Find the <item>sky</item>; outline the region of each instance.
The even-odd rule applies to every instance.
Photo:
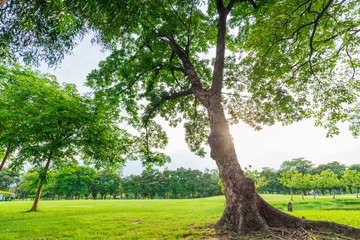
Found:
[[[283,126],[279,123],[272,126],[265,126],[261,131],[255,131],[250,127],[245,124],[240,124],[231,126],[231,130],[239,162],[242,168],[252,165],[252,169],[260,170],[264,167],[279,169],[282,162],[290,160],[294,158],[302,157],[313,162],[315,166],[333,161],[337,161],[348,166],[360,163],[360,139],[355,139],[348,130],[348,124],[340,124],[340,135],[330,138],[326,138],[326,130],[318,127],[314,127],[314,120],[304,120],[288,126]],[[65,57],[61,64],[55,68],[48,68],[46,64],[43,64],[37,69],[44,73],[54,74],[59,82],[73,83],[77,85],[79,92],[84,93],[92,90],[84,86],[87,74],[92,70],[97,68],[99,61],[104,60],[109,53],[102,52],[100,47],[96,45],[92,45],[88,36],[73,50],[73,54]],[[205,158],[201,158],[195,155],[188,149],[184,139],[185,129],[180,125],[176,128],[164,127],[168,131],[169,143],[164,152],[171,157],[172,162],[163,167],[173,170],[180,167],[203,170],[217,168],[215,161],[210,158],[209,154],[210,150],[207,149],[208,154]],[[123,171],[124,176],[132,174],[140,174],[144,169],[140,162],[128,162]]]

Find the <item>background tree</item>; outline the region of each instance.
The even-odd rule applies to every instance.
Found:
[[[322,172],[328,170],[333,172],[338,176],[339,180],[345,171],[346,169],[346,166],[345,165],[340,163],[336,161],[328,163],[324,164],[321,164],[312,170],[312,173],[316,174],[320,174]]]
[[[280,183],[289,188],[290,188],[291,194],[291,200],[293,200],[293,190],[296,189],[297,186],[295,181],[292,180],[294,173],[295,172],[287,171],[281,174],[281,178],[279,178]]]
[[[325,187],[329,189],[333,196],[333,199],[335,199],[335,188],[341,187],[344,184],[338,179],[338,175],[332,171],[326,170],[322,172],[321,172],[320,176],[323,178],[325,185]]]
[[[120,176],[116,172],[109,170],[103,170],[98,173],[98,176],[96,180],[97,187],[102,199],[106,199],[106,195],[114,195],[114,199],[119,192],[120,188]]]
[[[3,169],[3,170],[0,174],[0,190],[6,191],[10,191],[9,190],[11,186],[20,182],[19,173],[12,171],[8,169]]]
[[[259,187],[258,190],[260,192],[273,194],[274,193],[280,194],[281,193],[287,193],[290,191],[283,185],[282,185],[278,179],[281,178],[281,172],[271,168],[265,167],[264,167],[260,173],[262,177],[264,177],[267,183],[267,185]]]
[[[133,196],[137,200],[141,192],[141,184],[140,186],[141,177],[136,175],[131,175],[129,176],[124,178],[123,184],[123,188],[126,195],[127,196]]]
[[[277,121],[288,124],[303,118],[315,117],[318,125],[327,127],[330,135],[338,133],[335,123],[346,118],[355,110],[350,107],[357,101],[359,83],[356,70],[358,63],[357,54],[359,18],[355,10],[358,6],[358,1],[350,1],[343,5],[341,1],[327,0],[286,1],[228,0],[195,1],[191,0],[167,1],[153,0],[146,3],[135,1],[122,2],[108,1],[71,1],[46,3],[36,0],[29,4],[18,1],[10,1],[3,5],[0,43],[5,52],[14,52],[28,60],[44,59],[52,64],[72,49],[78,36],[90,30],[96,32],[96,40],[114,50],[110,57],[101,63],[98,70],[92,72],[88,78],[88,85],[94,89],[97,95],[107,96],[110,101],[117,101],[130,117],[121,118],[141,132],[142,140],[137,142],[137,156],[147,164],[163,164],[170,159],[157,150],[167,143],[166,137],[158,124],[152,121],[157,114],[176,126],[181,119],[185,120],[186,140],[191,150],[199,155],[204,155],[203,144],[207,141],[211,149],[211,156],[217,163],[227,202],[225,211],[217,225],[222,228],[231,223],[239,234],[260,230],[269,232],[276,227],[297,228],[300,223],[306,229],[329,228],[359,234],[359,230],[337,226],[333,223],[310,221],[296,218],[276,210],[265,202],[255,191],[253,180],[245,177],[238,162],[228,124],[243,121],[258,130],[262,124],[270,125]],[[212,48],[217,48],[214,62],[199,57],[208,51]],[[226,120],[225,109],[231,118]],[[153,137],[157,141],[148,141]],[[33,18],[40,15],[41,19]]]
[[[36,171],[32,170],[23,176],[22,177],[21,183],[19,187],[20,192],[22,193],[22,197],[23,199],[26,198],[26,200],[29,196],[34,199],[39,181],[39,173]]]
[[[357,170],[355,171],[360,172],[360,164],[355,164],[351,165],[348,169],[349,170]]]
[[[355,170],[349,170],[345,171],[343,176],[342,177],[344,186],[347,187],[354,187],[356,190],[356,197],[358,198],[360,183],[360,172],[358,172]]]
[[[66,199],[73,198],[75,195],[79,200],[81,196],[88,196],[90,192],[90,186],[94,183],[96,176],[95,170],[88,167],[76,166],[70,166],[62,169],[56,176],[56,180],[57,190],[59,194],[66,196]]]
[[[224,194],[221,192],[221,188],[218,183],[220,179],[219,178],[218,171],[216,170],[211,170],[205,169],[205,171],[201,176],[199,180],[199,184],[198,189],[199,192],[202,197],[214,196]]]
[[[311,170],[314,164],[309,160],[304,159],[306,158],[300,157],[298,158],[293,158],[292,160],[283,162],[280,167],[280,171],[297,171],[303,174],[310,173]]]

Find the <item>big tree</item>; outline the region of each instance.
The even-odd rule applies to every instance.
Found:
[[[186,131],[186,141],[192,151],[199,155],[204,155],[203,143],[207,143],[211,149],[211,156],[216,162],[226,195],[226,207],[217,227],[231,226],[240,234],[261,230],[269,232],[279,227],[314,229],[330,228],[335,231],[344,231],[359,236],[360,230],[329,222],[317,222],[296,218],[281,212],[269,205],[256,193],[253,180],[245,176],[239,164],[228,125],[243,121],[258,130],[262,124],[273,124],[276,120],[286,124],[304,118],[315,117],[318,125],[322,125],[329,129],[329,135],[338,133],[335,123],[351,115],[351,107],[358,97],[359,83],[357,74],[359,33],[358,0],[286,0],[282,1],[260,0],[188,0],[114,1],[106,0],[84,1],[9,1],[1,7],[0,47],[4,53],[13,52],[29,61],[41,59],[53,65],[73,48],[80,36],[91,30],[95,33],[94,40],[113,50],[112,54],[88,76],[88,85],[94,89],[95,94],[119,104],[125,112],[121,119],[139,131],[144,140],[137,142],[136,150],[145,164],[164,163],[169,159],[160,152],[154,152],[168,142],[160,125],[155,122],[155,117],[160,116],[176,127],[183,120]],[[149,141],[151,137],[156,141]]]

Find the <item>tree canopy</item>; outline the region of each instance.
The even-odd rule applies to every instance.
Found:
[[[217,163],[227,202],[225,211],[217,225],[223,227],[233,225],[239,234],[257,230],[271,232],[270,228],[297,227],[299,223],[306,228],[334,228],[333,223],[313,222],[299,219],[275,210],[256,194],[253,180],[245,176],[238,162],[229,125],[242,121],[258,130],[263,124],[271,125],[277,121],[288,124],[304,118],[315,117],[316,124],[328,128],[328,135],[339,133],[335,123],[355,115],[360,83],[357,71],[359,64],[358,54],[359,50],[359,0],[289,0],[279,1],[265,0],[188,0],[114,1],[106,0],[84,1],[35,1],[9,1],[1,6],[0,47],[2,54],[23,57],[25,61],[37,63],[40,59],[54,65],[66,55],[87,32],[94,32],[94,41],[112,50],[112,54],[87,76],[87,83],[93,90],[96,97],[118,105],[123,112],[119,119],[139,131],[139,140],[134,142],[137,155],[147,164],[162,164],[170,159],[158,149],[167,144],[167,136],[155,119],[158,115],[174,127],[183,121],[190,150],[201,156],[205,155],[203,145],[208,143],[211,149],[211,156]],[[339,230],[359,235],[360,230],[337,226]]]

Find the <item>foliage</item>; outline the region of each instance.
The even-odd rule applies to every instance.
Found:
[[[8,169],[3,169],[3,170],[0,174],[0,190],[7,191],[9,190],[10,186],[11,186],[20,182],[19,173],[17,173]]]
[[[301,157],[297,158],[293,158],[293,159],[289,161],[285,161],[281,164],[280,169],[280,170],[287,171],[297,171],[303,174],[310,173],[310,171],[312,168],[314,164],[309,160],[305,160],[305,158]]]
[[[281,172],[271,168],[265,167],[264,167],[260,173],[261,176],[264,177],[265,180],[268,184],[264,186],[262,186],[258,188],[258,192],[263,193],[271,193],[269,194],[278,193],[276,194],[286,193],[288,192],[288,188],[281,184],[278,179],[281,177]]]
[[[325,164],[321,164],[312,170],[312,173],[315,174],[319,174],[324,171],[328,170],[333,172],[338,175],[338,178],[340,178],[343,173],[346,169],[346,167],[345,165],[340,163],[336,161]]]
[[[359,4],[357,0],[341,4],[336,1],[296,1],[288,0],[279,2],[269,1],[227,1],[223,3],[230,20],[226,26],[227,34],[222,43],[219,21],[220,6],[213,1],[181,1],[167,2],[156,0],[145,3],[134,1],[119,3],[108,1],[55,1],[50,3],[37,0],[26,4],[22,1],[11,1],[2,6],[1,48],[9,52],[13,52],[31,62],[43,59],[51,65],[61,60],[64,55],[69,53],[86,32],[94,33],[94,41],[113,50],[112,54],[88,76],[88,86],[92,87],[97,95],[119,104],[127,113],[121,119],[142,133],[137,146],[139,157],[147,163],[163,164],[169,160],[163,153],[156,151],[168,143],[165,134],[153,120],[158,114],[173,126],[185,121],[186,140],[191,150],[200,156],[204,155],[203,145],[209,134],[209,119],[205,108],[200,104],[195,85],[207,91],[214,88],[218,70],[224,78],[222,103],[229,113],[231,123],[243,121],[258,130],[262,124],[273,124],[276,120],[288,124],[303,118],[316,117],[318,125],[327,127],[330,135],[338,133],[336,122],[346,119],[355,110],[351,105],[357,101],[359,85],[356,70],[359,64],[357,56],[359,39],[356,34],[359,23],[357,12],[352,10]],[[222,58],[218,52],[215,62],[203,57],[211,48],[222,45],[227,48],[227,58]],[[40,15],[41,19],[33,18]]]
[[[266,186],[268,183],[265,178],[265,177],[261,175],[261,173],[256,170],[251,171],[251,165],[247,166],[249,167],[245,167],[245,176],[252,178],[255,182],[255,188],[258,189],[258,188]]]
[[[54,194],[64,195],[66,198],[70,198],[72,196],[88,196],[91,188],[95,181],[96,175],[97,177],[95,170],[91,168],[87,167],[77,166],[70,166],[63,169],[55,175],[55,179],[56,191]]]
[[[346,170],[342,177],[343,183],[344,186],[348,187],[352,187],[356,188],[357,198],[358,196],[360,185],[360,172],[358,172],[355,170]]]
[[[175,171],[167,170],[161,172],[157,170],[143,171],[140,176],[131,175],[124,178],[120,178],[119,173],[109,170],[96,171],[90,167],[78,166],[67,166],[56,173],[52,171],[48,172],[49,176],[48,181],[44,186],[43,191],[44,198],[64,198],[68,199],[79,198],[87,198],[91,197],[96,200],[100,194],[101,199],[106,199],[107,195],[118,196],[128,198],[178,198],[193,197],[193,198],[213,196],[222,194],[217,183],[219,179],[217,171],[211,170],[202,171],[180,168]],[[22,176],[21,184],[18,189],[18,194],[23,198],[34,195],[39,182],[39,171],[32,171]]]

